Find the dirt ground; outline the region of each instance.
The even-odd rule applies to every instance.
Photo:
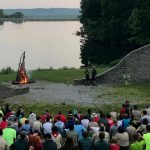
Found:
[[[95,105],[100,103],[102,104],[103,103],[108,104],[112,102],[108,100],[103,98],[99,98],[99,94],[100,95],[106,91],[107,91],[107,87],[106,85],[90,86],[86,86],[82,85],[78,86],[74,85],[68,85],[61,83],[52,83],[40,81],[37,81],[37,82],[27,85],[31,88],[30,89],[29,93],[5,99],[5,103],[10,103],[15,104],[35,102],[48,103],[69,103],[87,105]]]

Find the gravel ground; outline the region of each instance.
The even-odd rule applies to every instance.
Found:
[[[27,85],[30,87],[30,91],[29,93],[5,99],[5,102],[7,102],[15,104],[35,102],[50,103],[69,103],[87,105],[91,105],[91,104],[95,105],[100,103],[102,104],[103,103],[108,104],[112,102],[98,96],[100,95],[106,91],[107,91],[107,86],[105,85],[93,86],[89,86],[79,85],[81,86],[73,85],[68,85],[61,83],[53,83],[38,81],[34,83]]]

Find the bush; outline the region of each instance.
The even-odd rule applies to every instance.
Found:
[[[4,74],[9,74],[15,71],[9,66],[6,68],[2,68],[1,73]]]

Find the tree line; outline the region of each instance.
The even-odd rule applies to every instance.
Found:
[[[9,15],[4,13],[4,12],[1,8],[0,11],[0,18],[23,18],[25,16],[20,12],[16,12],[12,14]]]
[[[79,32],[77,32],[77,35],[81,36],[81,47],[80,45],[81,53],[81,57],[82,63],[86,65],[91,64],[110,64],[111,62],[115,62],[125,56],[126,54],[135,49],[149,43],[150,41],[150,0],[81,0],[80,9],[81,7],[81,12],[80,21],[82,25]]]

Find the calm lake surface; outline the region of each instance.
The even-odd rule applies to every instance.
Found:
[[[81,62],[79,58],[80,56],[80,37],[75,35],[76,31],[80,28],[81,24],[77,21],[48,21],[42,22],[26,22],[19,24],[14,23],[10,22],[6,22],[2,25],[0,25],[0,69],[5,68],[9,66],[14,69],[17,70],[21,54],[25,51],[26,53],[26,69],[28,70],[40,68],[49,68],[50,66],[54,68],[60,68],[64,66],[70,67],[74,67],[78,68],[81,66]]]

